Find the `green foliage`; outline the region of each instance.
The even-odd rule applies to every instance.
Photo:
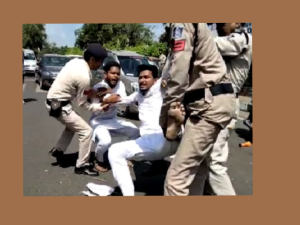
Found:
[[[74,46],[84,49],[89,43],[96,42],[100,43],[108,48],[123,49],[130,46],[147,45],[151,45],[153,41],[154,34],[150,28],[144,24],[140,23],[133,23],[131,24],[85,24],[79,29],[75,31],[76,41]]]
[[[26,48],[34,50],[35,52],[36,53],[43,48],[46,43],[47,36],[45,30],[45,24],[23,24],[22,35],[23,48]]]
[[[73,48],[67,48],[66,52],[63,54],[68,55],[83,55],[83,50],[80,49],[76,47],[71,47]]]
[[[45,32],[45,24],[23,24],[23,47],[32,49],[40,56],[47,53],[67,55],[83,55],[83,51],[89,43],[96,42],[101,43],[106,48],[112,50],[125,50],[134,51],[142,55],[158,57],[163,53],[165,54],[167,50],[167,42],[162,41],[158,42],[154,42],[154,34],[150,27],[142,23],[134,23],[130,24],[85,24],[79,29],[75,31],[76,38],[75,47],[70,48],[67,46],[58,47],[55,43],[50,43],[46,41],[47,36]]]
[[[150,45],[142,45],[130,47],[126,47],[125,50],[135,51],[136,52],[142,55],[149,56],[158,57],[163,53],[166,51],[167,47],[166,43],[163,43],[155,42]]]

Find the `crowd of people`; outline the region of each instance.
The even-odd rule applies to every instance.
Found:
[[[100,67],[107,56],[107,52],[100,44],[94,43],[89,45],[85,51],[83,59],[74,59],[68,62],[58,75],[47,94],[46,105],[49,115],[62,123],[65,127],[60,139],[50,153],[56,158],[58,163],[63,163],[63,156],[76,132],[79,137],[79,154],[74,171],[77,174],[96,176],[111,169],[114,178],[117,182],[124,196],[134,196],[135,191],[129,168],[131,161],[148,161],[159,160],[169,156],[173,156],[165,181],[164,196],[171,196],[203,195],[205,182],[209,183],[215,195],[236,195],[235,191],[227,174],[228,140],[230,133],[234,128],[239,112],[239,102],[238,94],[247,78],[252,60],[252,36],[245,31],[242,23],[217,23],[218,37],[213,37],[206,23],[168,23],[165,28],[170,38],[171,50],[163,64],[162,73],[160,78],[158,68],[153,65],[142,65],[138,66],[139,80],[139,91],[127,96],[124,85],[120,80],[120,64],[114,61],[108,62],[104,67],[105,75],[103,80],[92,87],[93,75],[92,71]],[[118,119],[117,114],[117,108],[121,105],[127,105],[137,103],[140,123],[139,128],[130,122]],[[76,98],[79,106],[84,107],[92,113],[88,123],[73,110],[72,103]],[[111,134],[121,134],[127,137],[127,141],[111,144]],[[90,162],[90,153],[95,150],[95,161]]]

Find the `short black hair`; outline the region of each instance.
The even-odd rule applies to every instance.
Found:
[[[90,43],[84,53],[83,58],[84,56],[84,60],[88,62],[92,57],[95,58],[96,61],[100,60],[104,60],[107,56],[107,52],[105,48],[104,48],[98,43],[92,43],[91,45]]]
[[[115,61],[111,61],[109,62],[105,65],[103,66],[103,70],[107,73],[111,68],[112,67],[119,67],[117,68],[121,69],[121,67],[119,63]]]
[[[158,78],[158,69],[155,65],[147,64],[142,64],[138,66],[138,71],[139,75],[142,71],[148,70],[151,71],[154,79]]]

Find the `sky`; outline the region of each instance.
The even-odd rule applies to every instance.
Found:
[[[82,27],[81,26],[84,24],[46,24],[46,32],[48,37],[48,41],[50,42],[54,42],[59,46],[63,46],[67,45],[69,47],[73,47],[75,42],[75,30]],[[146,23],[147,26],[149,26],[153,27],[153,31],[155,35],[155,36],[156,41],[159,37],[164,31],[164,29],[162,23]]]

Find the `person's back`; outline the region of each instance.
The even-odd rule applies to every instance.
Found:
[[[78,79],[83,79],[85,83],[89,84],[90,82],[90,70],[88,65],[84,59],[79,59],[75,58],[70,61],[65,65],[57,76],[51,87],[48,92],[47,97],[47,99],[55,99],[64,101],[68,100],[72,100],[77,97],[77,91]]]
[[[164,131],[165,136],[168,140],[173,141],[177,138],[181,129],[181,125],[185,122],[185,129],[174,160],[173,159],[165,181],[165,195],[203,195],[203,188],[208,171],[208,167],[206,159],[211,154],[211,148],[221,129],[227,126],[234,115],[236,106],[234,93],[232,85],[226,72],[226,66],[224,61],[218,50],[211,33],[206,23],[171,23],[169,26],[172,32],[171,36],[172,40],[172,49],[168,59],[169,63],[162,76],[162,85],[165,95],[160,119],[160,123]],[[180,103],[184,104],[187,113],[186,120],[179,107]]]
[[[221,55],[219,53],[214,40],[211,35],[211,32],[205,23],[198,23],[198,33],[194,51],[195,56],[194,61],[190,68],[189,72],[190,82],[187,92],[197,89],[210,87],[216,84],[224,82],[229,82],[229,78],[226,72],[226,65],[225,65]],[[186,25],[189,27],[190,32],[193,32],[194,28],[191,23]],[[204,43],[206,44],[199,44]]]
[[[222,37],[216,37],[215,40],[222,55],[226,64],[227,72],[232,83],[235,91],[235,93],[239,93],[245,82],[248,77],[249,72],[252,62],[252,35],[251,35],[245,31],[237,33],[233,33],[228,36]]]

